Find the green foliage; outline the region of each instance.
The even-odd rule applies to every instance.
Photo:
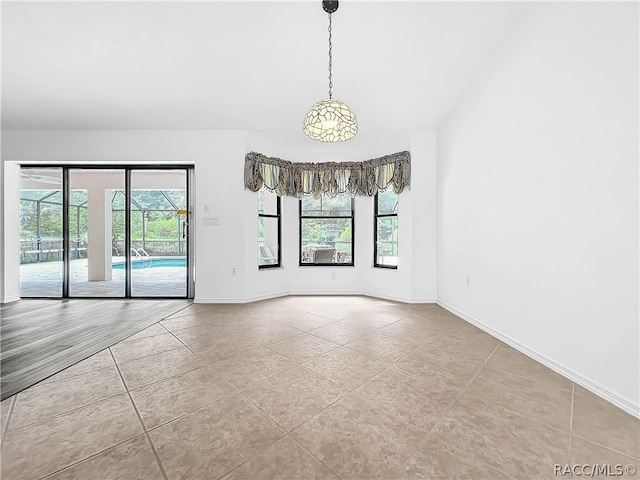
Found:
[[[168,218],[157,220],[152,220],[146,223],[146,239],[177,239],[179,232],[179,227],[177,217],[177,215],[173,215],[173,218]]]
[[[62,209],[60,205],[41,203],[40,226],[40,238],[61,238],[62,234]],[[37,202],[31,201],[21,200],[20,207],[21,237],[27,239],[36,237],[38,233],[37,218]]]
[[[147,211],[145,221],[145,235],[147,239],[177,239],[181,229],[175,209],[160,191],[154,191],[141,190],[132,192],[132,197],[146,210],[160,209],[164,211]],[[70,235],[72,239],[87,239],[87,210],[86,205],[87,195],[85,190],[71,190],[71,206],[69,210],[69,221]],[[40,238],[62,238],[62,204],[41,203],[40,228]],[[37,219],[37,201],[21,200],[20,209],[21,235],[24,239],[36,238],[38,232]],[[125,197],[123,191],[115,191],[112,201],[112,230],[116,241],[123,242],[125,229],[124,202]],[[133,205],[131,213],[132,240],[141,240],[143,225],[142,212]],[[166,190],[165,194],[181,209],[186,209],[186,190]]]

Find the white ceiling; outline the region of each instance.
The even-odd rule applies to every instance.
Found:
[[[2,129],[242,129],[261,135],[279,134],[301,136],[302,120],[307,108],[327,95],[327,18],[319,0],[299,2],[2,2]],[[333,17],[334,97],[347,102],[357,114],[361,134],[371,137],[375,132],[396,131],[437,127],[476,70],[524,12],[523,4],[511,2],[372,2],[344,0]]]

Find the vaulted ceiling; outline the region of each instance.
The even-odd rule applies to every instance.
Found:
[[[242,129],[262,135],[301,136],[302,118],[311,104],[327,96],[328,19],[319,0],[291,2],[266,1],[258,2],[2,2],[2,128],[12,129]],[[333,18],[333,97],[347,102],[356,113],[364,138],[384,132],[437,127],[469,81],[510,28],[515,28],[527,7],[515,2],[375,2],[343,0]]]

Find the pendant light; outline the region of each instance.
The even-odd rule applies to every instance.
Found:
[[[337,142],[349,140],[355,136],[358,129],[356,117],[352,110],[343,102],[332,98],[332,15],[338,8],[338,1],[322,0],[322,7],[328,13],[329,21],[328,31],[329,35],[329,98],[316,102],[308,111],[303,121],[304,133],[314,140],[325,142]]]

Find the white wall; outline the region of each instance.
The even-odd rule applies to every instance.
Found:
[[[639,244],[638,3],[571,3],[537,4],[521,26],[511,32],[470,85],[438,130],[438,301],[623,408],[638,416],[639,390]]]
[[[4,205],[20,205],[20,186],[19,177],[20,169],[19,165],[13,162],[2,162],[0,169],[0,184],[2,188],[2,212],[0,216],[0,303],[6,303],[19,300],[20,242],[20,225],[18,208],[11,212]]]
[[[189,163],[195,165],[195,256],[196,282],[195,301],[200,302],[242,302],[295,293],[369,294],[408,302],[435,301],[435,241],[431,241],[435,224],[435,132],[426,130],[399,135],[391,135],[364,150],[344,145],[327,145],[324,151],[313,140],[309,148],[291,150],[261,138],[236,131],[3,131],[2,157],[6,166],[19,162]],[[414,150],[412,188],[402,193],[399,204],[400,246],[400,266],[397,271],[373,269],[373,198],[356,197],[355,267],[298,267],[298,201],[294,198],[283,198],[282,207],[283,223],[282,248],[284,269],[257,270],[257,195],[243,188],[244,154],[252,150],[296,161],[325,161],[362,160],[403,150]],[[5,247],[18,245],[18,228],[13,227],[11,232],[5,231]],[[17,209],[6,208],[2,209],[15,225],[19,225]],[[204,216],[220,217],[220,226],[203,226]],[[19,287],[17,267],[5,272],[15,281],[15,297]],[[8,183],[19,185],[19,172],[16,168]],[[431,210],[412,210],[412,203],[423,209],[427,204]],[[5,257],[19,258],[17,251]],[[204,211],[205,204],[209,206],[209,213]]]
[[[246,258],[251,260],[246,264],[247,295],[252,298],[264,298],[274,292],[301,294],[313,293],[334,294],[363,294],[405,302],[417,303],[434,302],[436,297],[436,275],[435,264],[436,250],[435,167],[436,163],[435,130],[416,130],[412,132],[394,134],[380,139],[366,148],[350,146],[349,141],[342,144],[319,144],[310,140],[309,148],[290,148],[254,135],[247,136],[246,151],[254,151],[296,162],[359,161],[405,150],[411,151],[412,172],[411,187],[401,194],[399,200],[399,266],[397,270],[373,268],[373,197],[355,197],[355,267],[315,266],[298,267],[299,231],[299,207],[297,198],[284,197],[282,204],[282,235],[283,269],[266,269],[258,271],[256,257],[257,220],[256,195],[249,191],[245,191],[246,229]]]
[[[242,275],[231,276],[232,266],[240,270],[244,267],[243,234],[243,220],[233,199],[242,193],[242,177],[244,157],[244,133],[235,131],[3,131],[2,157],[5,162],[16,161],[54,162],[167,163],[189,163],[195,165],[196,175],[196,259],[196,299],[226,298],[233,299],[244,297],[244,279]],[[202,227],[203,207],[205,203],[211,207],[208,215],[220,217],[220,225],[215,227]],[[5,231],[5,245],[17,243],[18,233]],[[17,216],[17,212],[2,204],[6,216]],[[17,184],[19,176],[13,180]],[[13,234],[15,239],[8,238]]]

